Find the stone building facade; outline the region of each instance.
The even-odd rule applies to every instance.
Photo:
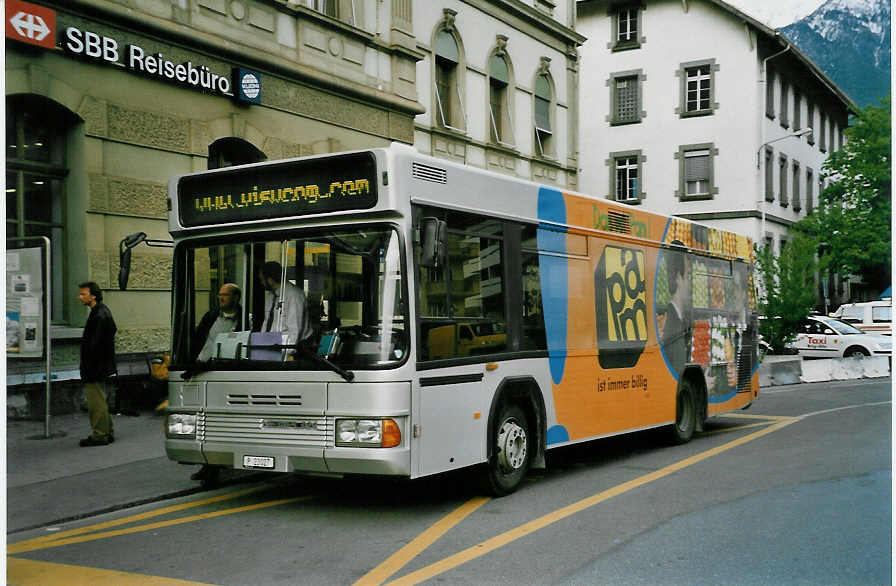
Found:
[[[447,0],[440,2],[417,2],[414,7],[413,30],[422,60],[417,63],[418,98],[426,110],[415,118],[415,147],[423,153],[539,182],[575,189],[578,183],[578,94],[579,80],[578,47],[586,40],[575,31],[575,0]]]
[[[7,20],[17,19],[12,33],[7,25],[6,76],[7,148],[7,237],[48,235],[52,243],[52,337],[54,378],[77,381],[78,342],[88,311],[77,302],[77,283],[91,279],[105,288],[105,301],[118,321],[117,349],[124,374],[146,368],[143,355],[169,348],[171,250],[140,245],[134,251],[128,290],[118,291],[119,242],[127,235],[143,231],[150,239],[167,240],[167,186],[173,176],[219,166],[415,141],[415,117],[425,112],[417,93],[418,62],[425,58],[415,39],[412,0],[39,0],[27,3],[15,0],[7,3]],[[42,360],[9,358],[7,383],[12,388],[42,380]]]

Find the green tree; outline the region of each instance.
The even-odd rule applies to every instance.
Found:
[[[771,346],[773,353],[779,354],[785,351],[786,344],[795,338],[798,324],[810,314],[816,303],[814,281],[818,265],[816,257],[817,244],[813,239],[796,232],[793,239],[787,243],[777,258],[769,248],[757,248],[757,263],[762,285],[762,294],[759,300],[760,314],[766,316],[759,328],[764,340]]]
[[[889,96],[881,100],[880,106],[868,106],[855,117],[851,126],[845,130],[846,141],[843,147],[828,158],[823,167],[823,174],[831,183],[820,195],[817,209],[793,227],[822,244],[821,268],[844,276],[857,275],[874,288],[883,289],[891,283],[891,106]]]

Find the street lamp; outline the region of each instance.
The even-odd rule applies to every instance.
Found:
[[[766,142],[761,145],[757,151],[756,156],[756,167],[760,168],[760,155],[762,151],[767,145],[789,138],[794,137],[798,138],[809,135],[813,132],[812,128],[806,127],[786,135]]]
[[[760,167],[761,154],[764,148],[768,145],[785,139],[794,137],[799,138],[804,136],[811,135],[812,131],[811,127],[805,127],[784,136],[762,143],[756,153],[756,168],[759,169]],[[766,215],[766,201],[763,196],[757,201],[761,217],[760,226],[760,232],[758,242],[762,242],[765,237]],[[762,188],[760,180],[760,190]]]

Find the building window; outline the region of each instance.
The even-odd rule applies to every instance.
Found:
[[[788,105],[788,84],[782,77],[781,81],[780,100],[780,111],[779,122],[782,127],[789,128]]]
[[[613,168],[611,173],[610,184],[610,197],[616,201],[628,203],[639,203],[646,195],[642,190],[642,171],[641,166],[644,161],[640,151],[627,151],[611,153],[609,160]]]
[[[263,161],[267,159],[263,152],[258,149],[253,145],[245,140],[233,137],[227,137],[217,140],[209,145],[208,169],[214,169],[238,165],[254,163]]]
[[[553,149],[552,115],[553,95],[550,78],[547,74],[540,74],[536,78],[534,97],[535,121],[535,137],[537,148],[537,154],[544,157],[553,157]]]
[[[437,110],[437,122],[442,126],[460,132],[464,131],[465,114],[459,80],[460,72],[460,54],[457,41],[450,31],[443,29],[436,34],[435,69],[435,94]]]
[[[806,168],[806,208],[807,214],[812,214],[814,207],[814,171],[810,168]]]
[[[313,10],[334,18],[339,18],[339,4],[338,0],[308,0],[308,6]]]
[[[51,257],[51,291],[57,293],[51,296],[51,322],[64,322],[64,294],[58,293],[68,290],[65,274],[65,179],[68,174],[66,146],[68,131],[75,121],[69,113],[50,101],[36,96],[20,96],[6,100],[6,238],[46,236],[50,239]],[[37,241],[23,241],[24,246],[43,246]]]
[[[765,200],[770,202],[774,201],[773,165],[773,151],[771,147],[766,147],[764,160],[765,164]]]
[[[492,142],[512,146],[514,140],[513,136],[512,119],[510,108],[510,71],[507,60],[504,56],[496,54],[489,59],[489,98],[490,134]]]
[[[770,66],[766,65],[766,96],[765,100],[766,106],[766,116],[771,119],[775,119],[774,97],[775,93],[774,89],[775,75],[774,69]]]
[[[613,75],[610,82],[611,92],[611,117],[610,121],[612,125],[636,123],[641,121],[641,102],[640,71],[628,72]]]
[[[798,88],[794,87],[793,90],[793,126],[794,130],[799,130],[802,128],[801,115],[801,96],[800,92]]]
[[[814,127],[815,129],[814,120],[814,103],[808,100],[807,101],[807,121],[806,126],[814,131],[807,135],[807,140],[808,144],[813,145],[815,144]]]
[[[682,82],[681,97],[681,104],[679,108],[679,113],[681,117],[711,114],[717,106],[714,102],[714,72],[718,70],[713,60],[682,64],[679,73]]]
[[[794,211],[801,211],[800,176],[800,165],[797,161],[793,161],[792,166],[792,207]]]
[[[827,152],[827,145],[826,136],[827,122],[825,114],[823,111],[819,110],[819,150],[822,152]]]
[[[781,206],[786,207],[789,205],[788,194],[787,166],[788,160],[786,155],[779,155],[779,202]]]
[[[640,36],[640,8],[636,6],[622,6],[624,7],[615,8],[612,14],[612,27],[613,31],[612,48],[614,51],[639,48],[641,43]]]
[[[713,158],[717,154],[717,150],[711,144],[687,145],[681,147],[676,155],[679,160],[679,168],[680,180],[677,195],[681,200],[698,199],[711,199],[718,190],[714,186]]]
[[[555,0],[535,0],[535,7],[551,16],[555,7]]]

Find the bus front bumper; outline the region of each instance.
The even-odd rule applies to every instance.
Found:
[[[238,443],[207,442],[201,443],[195,440],[168,439],[164,442],[169,459],[182,463],[215,465],[229,468],[287,473],[334,474],[342,475],[355,474],[410,477],[410,449],[404,445],[392,448],[320,447],[279,447]]]

